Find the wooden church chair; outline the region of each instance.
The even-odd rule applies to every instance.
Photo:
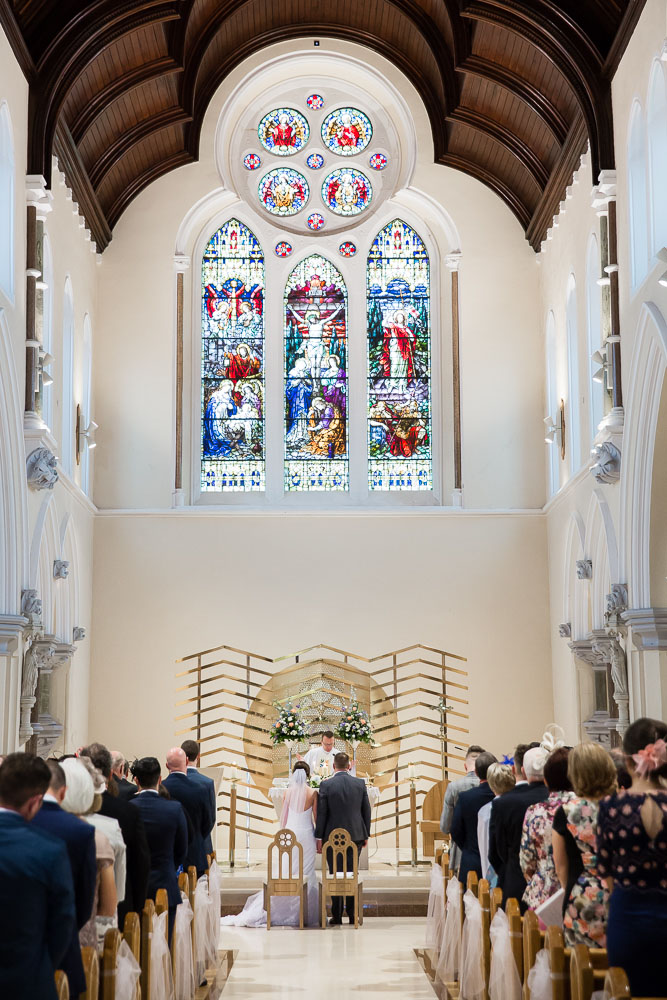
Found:
[[[523,980],[524,973],[523,960],[523,952],[522,943],[523,939],[522,924],[522,918],[518,901],[513,898],[511,898],[506,901],[505,909],[509,925],[511,946],[512,952],[515,959],[520,980]]]
[[[523,918],[522,931],[523,949],[522,953],[523,963],[523,970],[520,974],[523,982],[523,991],[525,1000],[530,1000],[530,992],[528,986],[528,976],[534,965],[537,954],[544,946],[544,935],[539,926],[539,921],[534,911],[528,910]]]
[[[60,970],[55,971],[55,983],[57,1000],[69,1000],[70,996],[68,980],[66,974]]]
[[[303,849],[292,830],[283,828],[276,833],[268,847],[267,854],[267,880],[264,884],[264,903],[267,915],[267,930],[271,929],[271,897],[299,897],[299,925],[302,930],[304,926],[304,910],[307,918],[307,889],[303,877]],[[297,863],[295,868],[295,851]]]
[[[423,853],[425,858],[435,857],[435,840],[442,840],[449,843],[450,837],[442,833],[440,826],[440,822],[443,806],[445,791],[449,782],[445,779],[436,781],[427,792],[422,802],[422,819],[420,825],[420,830],[422,835]]]
[[[92,947],[83,947],[81,950],[85,977],[86,981],[86,989],[85,993],[81,994],[79,1000],[98,1000],[99,996],[99,962],[96,949]]]
[[[363,923],[363,888],[358,876],[358,853],[356,845],[345,830],[339,828],[332,831],[322,849],[322,867],[320,889],[320,912],[321,926],[326,927],[326,900],[337,896],[342,897],[353,896],[355,900],[355,930]],[[352,860],[352,871],[348,866],[348,851]],[[332,860],[332,871],[329,873],[329,860],[330,856]]]
[[[570,994],[571,1000],[591,1000],[592,994],[603,989],[607,968],[607,962],[606,949],[590,949],[581,943],[573,947],[570,952]]]

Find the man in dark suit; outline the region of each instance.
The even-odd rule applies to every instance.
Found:
[[[126,846],[126,874],[125,897],[118,907],[119,928],[123,927],[125,916],[128,912],[141,913],[146,899],[148,880],[150,868],[150,856],[141,814],[129,808],[129,800],[123,800],[109,792],[109,787],[112,781],[112,755],[106,747],[99,743],[93,743],[79,751],[81,756],[88,756],[92,762],[101,772],[107,783],[107,788],[102,795],[102,802],[99,813],[117,820]]]
[[[486,803],[493,800],[494,794],[487,782],[487,773],[490,765],[497,762],[496,756],[488,752],[483,752],[475,759],[475,772],[480,781],[479,785],[461,793],[456,804],[451,829],[451,837],[461,851],[461,858],[458,877],[465,888],[469,871],[477,872],[478,877],[482,877],[481,860],[477,835],[478,812]]]
[[[547,800],[548,790],[543,779],[544,764],[546,760],[546,753],[539,745],[527,750],[519,770],[524,780],[517,783],[514,789],[495,800],[491,812],[489,836],[489,860],[498,875],[498,883],[503,891],[503,906],[509,898],[517,898],[523,913],[528,907],[522,902],[526,884],[520,865],[519,855],[524,815],[530,805]],[[515,753],[515,770],[517,767],[517,757]]]
[[[51,779],[50,770],[42,759],[27,754],[13,753],[5,757],[0,769],[0,997],[15,1000],[56,1000],[54,973],[60,967],[71,941],[76,922],[72,875],[66,846],[62,841],[32,826],[31,821],[39,810]]]
[[[32,821],[32,826],[64,841],[68,853],[73,882],[76,913],[76,923],[73,929],[68,949],[60,965],[68,978],[71,997],[76,997],[87,989],[78,932],[90,918],[94,902],[97,876],[95,841],[95,831],[93,826],[60,808],[66,792],[66,776],[64,770],[56,761],[48,760],[47,765],[51,775],[51,780],[41,808]]]
[[[200,759],[200,746],[195,740],[187,740],[181,746],[187,757],[187,774],[190,779],[198,783],[207,790],[210,800],[210,806],[213,819],[213,833],[217,816],[217,802],[215,784],[213,780],[199,771]],[[214,851],[210,832],[205,839],[204,844],[205,851],[209,856]]]
[[[185,864],[188,847],[187,826],[184,812],[180,803],[160,796],[158,790],[161,778],[161,769],[158,759],[146,756],[133,764],[133,774],[139,789],[139,793],[130,800],[129,807],[138,811],[142,818],[150,853],[150,871],[148,885],[148,894],[153,900],[158,889],[163,888],[167,890],[169,906],[169,932],[170,938],[177,907],[181,901],[177,875],[177,869]]]
[[[207,866],[206,852],[204,846],[205,838],[209,836],[215,821],[208,790],[187,775],[187,759],[184,751],[179,746],[170,750],[167,756],[166,765],[170,773],[163,783],[171,798],[181,803],[190,820],[191,826],[191,841],[188,848],[187,865],[196,867],[198,878],[205,873]]]
[[[334,773],[332,777],[321,784],[319,789],[315,835],[317,843],[317,852],[321,854],[323,841],[326,841],[333,830],[340,828],[347,830],[359,853],[366,844],[370,835],[371,811],[369,800],[364,780],[351,776],[349,756],[345,753],[337,753],[334,758]],[[336,925],[342,924],[343,901],[341,896],[332,898],[332,917],[329,924]],[[354,923],[355,913],[355,897],[346,897],[346,910],[350,923]],[[352,852],[350,848],[347,859],[347,868],[352,869]],[[332,851],[327,859],[330,871],[334,870]],[[342,867],[342,856],[339,856],[339,871]]]
[[[115,750],[111,750],[111,772],[113,781],[115,781],[118,792],[118,797],[122,800],[128,800],[137,793],[137,786],[126,778],[125,773],[126,762],[122,752]]]

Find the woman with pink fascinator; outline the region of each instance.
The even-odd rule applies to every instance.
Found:
[[[610,966],[623,967],[628,975],[632,996],[667,997],[667,978],[664,952],[667,941],[667,725],[659,721],[641,717],[629,726],[622,741],[632,782],[631,787],[623,793],[612,795],[600,803],[598,815],[598,874],[606,880],[611,893],[607,926],[607,947]]]

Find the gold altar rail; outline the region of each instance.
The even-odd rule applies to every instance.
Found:
[[[225,774],[218,804],[218,825],[228,829],[231,859],[240,833],[248,848],[251,836],[270,837],[275,831],[276,815],[267,793],[274,779],[287,773],[287,748],[273,746],[268,733],[275,718],[274,704],[300,701],[306,705],[314,740],[325,728],[335,728],[343,706],[355,697],[370,716],[377,745],[358,749],[358,771],[369,775],[383,795],[373,812],[373,835],[383,836],[393,832],[398,847],[401,831],[410,826],[413,841],[417,802],[430,802],[439,779],[459,776],[464,758],[462,740],[469,738],[466,658],[420,643],[368,658],[325,643],[308,647],[292,655],[271,658],[225,644],[181,657],[177,691],[178,737],[192,736],[199,741],[205,764],[234,768],[238,779],[230,784]],[[438,711],[438,702],[448,706],[446,711]],[[402,822],[410,811],[410,823]]]

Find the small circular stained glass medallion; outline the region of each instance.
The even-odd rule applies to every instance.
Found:
[[[306,103],[309,108],[313,110],[320,110],[324,105],[324,100],[322,96],[318,94],[311,94],[306,98]]]
[[[324,179],[321,190],[322,199],[332,212],[338,215],[349,216],[359,214],[368,207],[372,198],[372,187],[367,177],[361,171],[346,167],[336,169],[328,174]]]
[[[292,155],[300,151],[308,142],[310,131],[307,119],[298,111],[288,108],[278,108],[265,115],[260,122],[258,128],[258,137],[261,144],[268,152],[282,156]]]
[[[293,251],[293,247],[289,242],[285,241],[281,241],[276,244],[275,249],[275,255],[281,258],[285,258],[289,256]]]
[[[256,153],[251,152],[245,155],[243,161],[245,168],[251,171],[258,169],[261,165],[261,157]]]
[[[387,165],[388,161],[387,157],[381,153],[375,153],[370,156],[369,161],[371,168],[379,171],[384,169]]]
[[[321,135],[323,143],[329,150],[337,155],[346,156],[354,155],[366,149],[371,140],[373,132],[370,120],[365,114],[357,109],[348,107],[337,109],[329,114],[324,120],[321,127]]]
[[[339,252],[342,256],[347,257],[351,257],[355,255],[357,251],[356,245],[350,241],[346,241],[341,243],[339,247]]]
[[[307,166],[312,169],[321,169],[324,165],[324,158],[321,154],[317,153],[312,153],[307,157],[306,162]]]
[[[321,214],[317,213],[313,213],[308,216],[307,223],[308,227],[312,230],[317,231],[323,227],[325,222],[324,218]]]
[[[258,196],[267,211],[273,215],[282,216],[291,216],[297,214],[304,206],[310,194],[309,184],[305,176],[299,172],[289,167],[278,167],[271,170],[261,179],[258,189]]]

